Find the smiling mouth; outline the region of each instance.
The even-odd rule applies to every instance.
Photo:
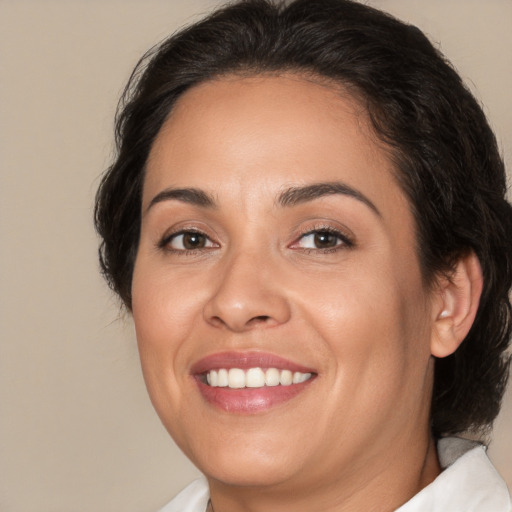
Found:
[[[313,374],[309,372],[305,373],[297,371],[293,372],[287,369],[280,369],[272,367],[265,369],[259,367],[247,368],[249,369],[233,368],[228,369],[222,368],[211,370],[202,374],[201,381],[211,387],[217,387],[235,389],[286,386],[303,383],[312,378]]]
[[[245,352],[232,351],[212,354],[199,360],[191,368],[191,375],[195,381],[197,389],[204,400],[218,410],[222,410],[231,414],[257,414],[272,410],[276,406],[284,404],[301,395],[318,378],[318,373],[311,368],[282,357],[273,354],[253,351]]]

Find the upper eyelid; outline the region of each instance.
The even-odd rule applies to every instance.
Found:
[[[345,227],[338,226],[334,226],[330,223],[322,224],[316,224],[305,229],[300,229],[298,233],[295,236],[295,240],[297,240],[304,236],[323,231],[338,235],[341,238],[352,244],[354,244],[356,240],[355,234],[349,229]]]
[[[355,246],[356,238],[353,232],[345,226],[333,226],[330,221],[320,221],[303,228],[295,228],[292,237],[292,242],[287,243],[291,246],[297,243],[302,237],[322,231],[331,233],[337,235],[346,245]],[[163,247],[170,242],[173,238],[186,233],[197,233],[203,235],[214,244],[221,245],[219,238],[211,229],[207,229],[193,225],[185,224],[181,226],[168,229],[159,239],[158,246]]]
[[[342,230],[326,226],[324,227],[317,227],[310,229],[308,229],[299,234],[301,235],[299,236],[304,236],[320,232],[328,232],[334,234],[338,234],[344,236],[345,236],[345,234]]]
[[[205,227],[199,227],[191,223],[178,223],[178,226],[173,226],[165,230],[161,238],[168,238],[182,234],[191,232],[201,234],[209,238],[215,238],[215,236],[212,236],[212,230]]]
[[[193,227],[185,227],[175,230],[171,230],[165,233],[160,239],[157,245],[162,248],[168,244],[175,238],[181,235],[189,233],[194,233],[202,235],[206,237],[209,241],[213,243],[218,244],[212,237],[203,230]]]
[[[353,241],[339,232],[328,232],[334,235],[338,238],[340,242],[334,246],[329,248],[320,248],[322,247],[314,248],[303,248],[299,246],[300,242],[306,237],[322,231],[322,230],[315,230],[311,232],[306,233],[295,240],[289,247],[293,249],[302,249],[309,252],[312,251],[323,251],[328,250],[330,251],[345,248],[351,248],[355,245]],[[328,230],[323,230],[324,231]]]

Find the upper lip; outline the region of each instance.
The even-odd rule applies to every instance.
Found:
[[[234,368],[247,369],[256,367],[265,368],[275,368],[305,373],[315,373],[314,369],[295,362],[288,359],[271,353],[257,352],[237,352],[231,351],[229,352],[221,352],[212,354],[202,358],[192,365],[191,370],[191,374],[199,374],[207,372],[211,370],[223,368],[227,369]]]

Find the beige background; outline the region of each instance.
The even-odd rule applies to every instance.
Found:
[[[175,448],[150,407],[141,377],[130,318],[120,316],[118,306],[97,274],[96,241],[91,222],[93,197],[100,172],[111,162],[112,121],[117,98],[135,62],[145,49],[217,2],[210,0],[0,0],[0,284],[0,509],[4,512],[150,512],[156,510],[197,473]],[[512,0],[375,0],[369,2],[417,24],[439,42],[486,107],[510,168],[512,164]],[[498,467],[512,487],[512,394],[498,421],[491,453]]]

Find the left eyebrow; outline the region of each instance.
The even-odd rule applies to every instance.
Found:
[[[382,217],[381,213],[372,201],[359,191],[344,183],[335,181],[337,182],[326,182],[316,183],[304,186],[291,187],[281,192],[278,198],[278,204],[285,207],[290,207],[317,199],[329,195],[343,195],[351,197],[361,202],[371,209],[377,216]]]
[[[146,213],[156,204],[166,201],[177,201],[194,205],[206,208],[216,208],[216,203],[214,198],[202,190],[195,188],[168,188],[157,194],[150,202],[145,212]]]

